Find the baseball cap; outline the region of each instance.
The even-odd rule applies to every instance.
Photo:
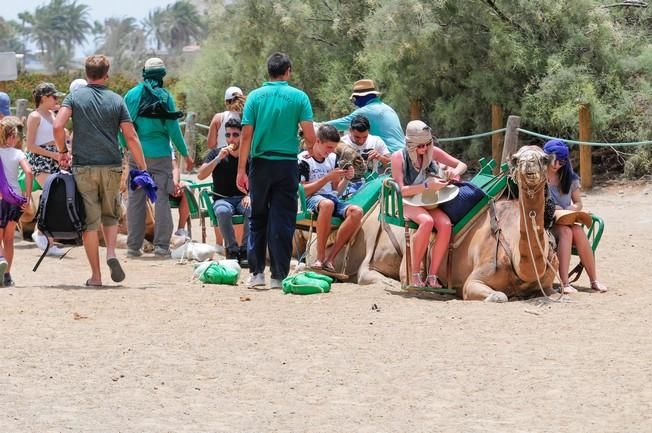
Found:
[[[228,100],[232,99],[236,96],[238,95],[242,96],[243,94],[242,90],[238,87],[233,86],[228,88],[227,88],[225,92],[225,98],[224,96],[225,101]]]
[[[73,91],[86,86],[88,84],[86,80],[81,78],[79,78],[72,81],[69,86],[69,92],[72,93]]]
[[[61,97],[66,94],[58,91],[53,83],[44,82],[37,85],[33,92],[35,97],[53,96]]]

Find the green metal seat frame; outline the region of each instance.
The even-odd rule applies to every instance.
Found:
[[[598,215],[591,214],[592,223],[591,226],[587,228],[587,237],[594,255],[602,236],[604,229],[604,221]],[[569,282],[572,283],[579,279],[584,269],[584,265],[580,261],[569,273]],[[571,253],[573,255],[579,255],[575,247],[573,246]]]

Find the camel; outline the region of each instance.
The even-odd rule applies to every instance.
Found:
[[[481,300],[489,302],[506,302],[511,296],[527,296],[541,289],[547,294],[552,293],[552,285],[557,272],[558,262],[551,244],[551,235],[544,229],[545,173],[549,158],[538,146],[525,146],[512,156],[512,176],[519,188],[519,200],[501,200],[495,203],[495,214],[497,218],[498,236],[492,231],[492,212],[486,211],[454,238],[455,246],[452,255],[452,275],[447,275],[448,257],[439,269],[439,276],[451,287],[455,288],[458,296],[466,300]],[[405,244],[403,228],[389,225],[384,226],[373,213],[356,237],[348,259],[347,274],[354,276],[359,284],[374,284],[386,277],[405,280],[403,261]]]

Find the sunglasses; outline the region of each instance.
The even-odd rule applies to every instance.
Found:
[[[227,138],[231,138],[232,137],[236,138],[240,137],[240,133],[227,133],[229,132],[225,133],[225,137]]]
[[[431,141],[427,143],[423,143],[416,146],[417,149],[423,149],[431,145],[432,145],[432,141]]]

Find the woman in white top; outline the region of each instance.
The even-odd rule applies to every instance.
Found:
[[[33,90],[33,96],[36,108],[27,118],[27,129],[26,146],[28,153],[28,161],[32,169],[34,177],[42,188],[50,174],[59,172],[59,163],[61,155],[58,151],[54,142],[53,124],[54,120],[53,112],[59,105],[58,98],[64,94],[59,92],[52,83],[41,83]],[[47,242],[46,237],[35,230],[32,237],[39,249],[45,249]],[[48,255],[59,256],[65,252],[53,245],[48,251]]]
[[[245,101],[245,97],[241,89],[237,87],[229,87],[225,92],[225,101],[226,111],[214,114],[210,124],[207,140],[207,147],[210,149],[217,148],[219,149],[227,146],[225,135],[225,124],[229,119],[234,118],[240,121]]]

